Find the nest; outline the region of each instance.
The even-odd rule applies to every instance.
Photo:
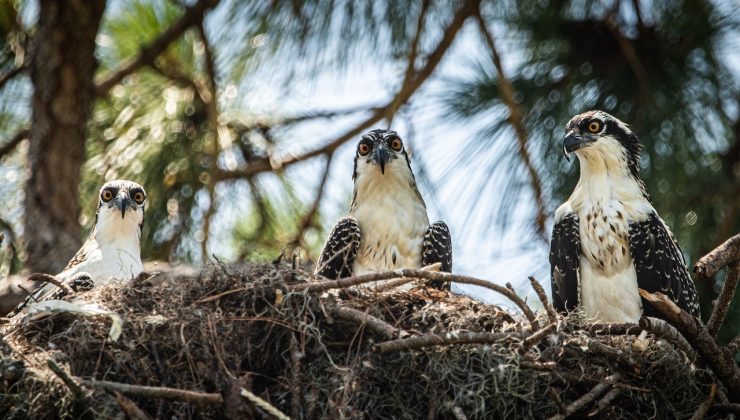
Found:
[[[118,313],[124,321],[122,334],[115,342],[109,338],[110,318],[63,314],[33,322],[5,326],[0,361],[0,412],[7,418],[109,418],[113,417],[212,418],[266,418],[283,413],[293,418],[542,418],[554,416],[597,414],[609,418],[688,418],[707,398],[718,380],[683,351],[665,340],[634,335],[637,328],[619,328],[608,334],[574,313],[549,325],[546,313],[532,320],[470,298],[418,285],[410,290],[377,292],[366,289],[338,289],[328,292],[295,291],[295,286],[322,280],[288,266],[267,263],[238,266],[215,265],[195,274],[166,273],[141,277],[125,285],[112,284],[76,295]],[[100,381],[146,386],[151,393],[104,388]],[[192,392],[175,397],[156,394],[158,387]],[[62,367],[56,375],[49,367]]]

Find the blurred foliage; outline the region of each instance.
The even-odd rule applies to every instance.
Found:
[[[418,62],[433,48],[460,3],[455,1],[339,2],[317,0],[278,2],[223,0],[206,22],[207,45],[194,27],[176,40],[152,65],[142,68],[98,99],[89,126],[88,158],[81,187],[84,227],[89,231],[101,179],[131,178],[146,186],[149,201],[142,249],[144,257],[204,261],[199,243],[210,236],[203,229],[204,216],[214,205],[217,213],[239,212],[212,242],[239,258],[272,259],[294,241],[315,254],[333,220],[324,220],[319,209],[305,235],[297,235],[302,219],[312,205],[303,177],[289,170],[219,183],[218,188],[209,189],[214,162],[224,168],[242,168],[291,144],[284,128],[322,116],[309,108],[304,115],[258,115],[242,106],[240,96],[248,96],[247,83],[273,83],[276,90],[288,90],[327,71],[342,76],[351,64],[389,64],[397,71],[387,79],[392,88],[402,77],[421,11],[426,9]],[[592,108],[604,109],[632,125],[646,147],[640,167],[656,207],[676,235],[691,262],[740,229],[740,141],[738,76],[730,72],[722,56],[727,39],[736,39],[740,20],[734,9],[713,2],[692,0],[640,1],[543,0],[522,2],[483,2],[482,14],[496,41],[525,119],[530,148],[551,212],[568,196],[577,180],[577,164],[566,162],[560,150],[564,124],[574,115]],[[524,214],[528,224],[534,214],[529,187],[507,116],[509,112],[499,95],[499,80],[484,42],[475,35],[460,47],[471,61],[455,63],[466,70],[440,76],[431,101],[447,124],[451,118],[469,127],[479,127],[478,135],[464,140],[433,170],[467,179],[464,186],[472,192],[469,220],[481,220],[509,231]],[[153,0],[110,0],[98,38],[99,74],[110,72],[158,36],[183,14],[183,6],[177,2]],[[0,0],[0,75],[22,62],[31,28],[23,28],[20,16],[33,10],[29,2]],[[0,146],[28,120],[28,78],[21,77],[4,86],[0,100]],[[0,197],[20,195],[22,179],[22,158],[4,157],[1,178],[15,170],[12,182],[0,182]],[[209,121],[207,52],[213,53],[220,117],[216,128]],[[21,209],[0,204],[1,216],[17,227]],[[699,284],[706,314],[718,285]],[[723,334],[739,333],[740,309],[735,307]],[[422,156],[438,149],[417,147]]]

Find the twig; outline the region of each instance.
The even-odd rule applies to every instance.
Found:
[[[427,347],[440,345],[463,344],[490,344],[513,338],[525,339],[527,337],[526,333],[517,333],[513,332],[505,333],[473,332],[458,331],[456,332],[449,332],[442,334],[429,334],[382,342],[373,345],[372,350],[379,353],[384,353],[405,350],[415,350]]]
[[[537,214],[535,222],[536,230],[542,240],[546,242],[547,238],[546,228],[547,214],[540,178],[532,162],[527,146],[528,138],[524,123],[524,116],[514,97],[514,88],[504,71],[501,58],[494,41],[492,33],[488,29],[485,21],[478,8],[476,15],[480,29],[491,52],[494,65],[498,74],[501,97],[509,110],[509,122],[515,130],[520,157],[527,170],[531,187],[533,192],[537,208]]]
[[[696,353],[689,343],[677,329],[664,320],[651,317],[642,317],[640,320],[640,327],[645,330],[668,341],[685,353],[689,360],[696,360]]]
[[[146,398],[158,398],[178,401],[190,403],[198,406],[219,405],[223,404],[223,399],[220,393],[206,393],[166,387],[157,387],[127,384],[107,381],[78,379],[79,383],[88,388],[105,390],[112,392],[119,392],[125,395]]]
[[[562,414],[565,413],[565,407],[562,400],[555,389],[556,388],[550,387],[547,388],[547,393],[551,400],[554,402],[558,409],[558,412]]]
[[[290,420],[290,418],[283,413],[268,402],[249,391],[244,388],[240,388],[240,394],[247,399],[256,406],[267,413],[273,416],[279,420]]]
[[[391,339],[402,336],[405,331],[395,327],[380,319],[368,313],[352,308],[336,306],[332,306],[328,308],[330,315],[337,318],[354,322],[367,327],[386,338]]]
[[[34,273],[28,276],[28,280],[35,281],[44,282],[52,284],[65,291],[66,295],[70,295],[75,293],[73,289],[72,290],[70,286],[56,278],[55,276],[49,274],[43,273]]]
[[[588,416],[591,417],[595,416],[601,412],[607,407],[608,407],[613,400],[620,394],[622,390],[621,388],[615,387],[605,394],[599,401],[596,408],[590,412],[589,412]]]
[[[549,301],[546,294],[544,290],[538,281],[532,276],[530,276],[529,279],[532,286],[546,310],[548,317],[552,323],[557,323],[558,321],[557,313]]]
[[[27,65],[23,64],[22,65],[15,67],[4,74],[0,75],[0,89],[2,89],[5,84],[27,69]]]
[[[114,394],[119,405],[126,415],[128,419],[135,420],[149,420],[152,418],[142,410],[139,406],[119,392],[115,391]]]
[[[575,413],[586,405],[590,403],[604,393],[611,385],[609,382],[603,382],[596,385],[588,392],[565,407],[565,412],[551,417],[549,420],[562,420]],[[611,382],[619,379],[620,375],[616,373],[605,378],[607,380]]]
[[[410,277],[431,280],[439,282],[452,282],[475,285],[493,290],[507,297],[519,307],[532,325],[533,331],[539,328],[535,315],[523,299],[516,294],[513,290],[484,280],[466,276],[440,272],[429,271],[421,269],[396,269],[398,270],[384,272],[372,273],[335,280],[331,280],[317,283],[305,283],[288,286],[288,290],[292,291],[321,292],[332,289],[343,288],[376,281],[397,278]]]
[[[62,380],[65,385],[69,388],[77,399],[81,399],[85,397],[85,392],[81,388],[78,383],[63,370],[55,361],[51,359],[47,359],[47,365],[52,372]]]
[[[538,343],[543,339],[549,335],[556,327],[558,323],[551,323],[546,326],[532,334],[524,339],[523,345],[523,349],[526,350],[530,348]]]
[[[8,142],[0,147],[0,160],[6,155],[12,152],[18,145],[22,141],[28,138],[29,132],[30,131],[26,128],[19,130],[15,135],[14,134]]]
[[[726,277],[721,292],[714,302],[714,308],[707,324],[707,331],[715,338],[724,321],[736,291],[737,286],[740,281],[740,262],[733,262],[728,265]]]
[[[589,333],[596,335],[602,334],[611,335],[638,335],[642,330],[638,324],[632,323],[593,323],[588,328]]]
[[[727,388],[731,402],[740,402],[740,369],[732,357],[725,354],[720,348],[714,338],[709,333],[704,325],[698,320],[683,310],[662,293],[650,293],[640,288],[640,295],[665,316],[666,320],[676,327],[703,358],[717,377]]]
[[[713,278],[719,270],[733,262],[740,261],[740,233],[729,239],[696,262],[693,270],[698,279],[704,279]]]
[[[186,31],[192,26],[202,21],[206,12],[217,5],[219,0],[199,0],[194,4],[186,8],[183,15],[148,45],[143,47],[136,56],[126,61],[116,69],[107,74],[98,81],[95,86],[97,95],[104,95],[115,85],[142,66],[153,64],[156,58],[168,48],[171,43],[178,39]]]
[[[229,171],[218,170],[212,175],[218,180],[223,180],[243,178],[257,173],[282,169],[290,165],[321,155],[334,151],[349,140],[354,138],[364,130],[386,117],[386,111],[393,103],[401,105],[407,102],[412,96],[434,71],[449,48],[467,19],[475,13],[480,0],[468,0],[456,13],[448,27],[439,32],[443,35],[433,52],[429,55],[425,66],[417,72],[415,76],[402,86],[391,101],[385,106],[378,108],[366,119],[356,126],[327,144],[307,152],[285,158],[277,162],[268,157],[253,162],[244,169]]]
[[[696,410],[692,416],[690,420],[700,420],[705,418],[708,412],[714,401],[717,391],[717,384],[712,384],[709,394],[707,398]]]

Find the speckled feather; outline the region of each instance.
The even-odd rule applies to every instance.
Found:
[[[360,227],[356,220],[352,217],[346,217],[339,220],[333,228],[322,250],[316,266],[316,273],[327,278],[335,279],[352,276],[352,268],[360,245],[361,237]]]

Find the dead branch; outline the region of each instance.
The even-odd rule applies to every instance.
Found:
[[[383,342],[373,345],[372,350],[379,353],[383,353],[407,350],[415,350],[432,346],[458,344],[491,344],[512,338],[518,338],[523,339],[528,336],[524,333],[515,332],[505,333],[471,332],[458,331],[456,332],[449,332],[442,334],[429,334],[407,338],[388,341]]]
[[[598,335],[602,334],[609,335],[638,335],[642,330],[638,324],[632,323],[593,323],[588,328],[588,332],[594,335]]]
[[[533,164],[527,147],[528,137],[524,124],[524,115],[514,97],[514,88],[504,71],[500,55],[495,45],[493,35],[489,30],[478,8],[476,15],[480,29],[491,52],[494,65],[499,78],[499,90],[503,101],[509,110],[509,122],[515,130],[520,157],[527,170],[530,183],[537,207],[537,213],[535,223],[536,230],[541,240],[548,242],[546,230],[547,212],[540,178]]]
[[[740,404],[715,404],[711,406],[710,411],[711,413],[728,414],[734,414],[740,416]]]
[[[608,392],[601,398],[597,404],[597,407],[588,414],[589,418],[597,415],[610,405],[613,400],[622,392],[622,388],[615,387]]]
[[[85,392],[81,388],[77,382],[58,365],[55,361],[51,359],[47,359],[47,365],[54,374],[61,379],[64,384],[71,390],[76,399],[81,399],[85,397]]]
[[[160,399],[165,399],[190,403],[198,406],[219,405],[223,404],[223,399],[220,393],[206,393],[166,387],[158,387],[127,384],[107,381],[95,380],[89,380],[77,378],[78,383],[88,388],[103,390],[111,392],[119,392],[125,395],[145,398]]]
[[[540,283],[532,276],[530,276],[529,279],[532,286],[546,310],[550,322],[554,323],[558,323],[558,318],[557,313],[554,308],[549,301],[545,292]]]
[[[142,410],[139,406],[119,392],[114,392],[115,397],[117,402],[123,411],[126,415],[128,419],[135,420],[149,420],[152,418]]]
[[[706,400],[698,407],[692,416],[690,420],[700,420],[705,418],[708,412],[714,401],[717,391],[717,384],[712,384],[709,395]]]
[[[640,327],[649,332],[668,341],[685,353],[689,360],[696,360],[696,353],[691,346],[676,328],[664,320],[651,317],[642,317],[640,320]]]
[[[0,147],[0,160],[6,155],[14,151],[16,147],[20,144],[20,142],[28,138],[29,132],[28,128],[24,128],[11,137],[11,138],[7,143]]]
[[[0,89],[2,89],[5,85],[7,83],[14,78],[27,70],[27,65],[23,64],[22,65],[15,67],[4,74],[0,75]]]
[[[380,319],[366,312],[360,311],[353,308],[334,306],[328,307],[328,309],[331,316],[356,323],[362,326],[366,326],[375,332],[388,339],[392,339],[398,337],[402,337],[402,333],[408,335],[405,331],[395,327]]]
[[[720,348],[714,338],[700,321],[681,309],[665,295],[661,293],[650,293],[640,288],[640,295],[650,303],[666,317],[667,321],[678,329],[692,346],[702,357],[729,392],[729,397],[732,403],[740,401],[740,369],[732,357],[725,354]]]
[[[139,69],[140,67],[153,64],[157,57],[162,53],[185,32],[191,27],[202,21],[206,12],[214,7],[218,4],[219,0],[199,0],[194,4],[186,8],[182,16],[169,27],[147,46],[142,47],[137,55],[126,61],[117,68],[113,70],[98,81],[95,86],[97,95],[105,95],[115,85],[120,82],[127,76]]]
[[[524,339],[523,345],[523,349],[526,350],[530,348],[538,343],[550,334],[556,327],[558,323],[551,323],[546,326],[530,335]]]
[[[547,389],[547,393],[550,399],[554,402],[558,409],[558,412],[562,414],[565,413],[565,407],[557,391],[552,387],[548,387]]]
[[[603,382],[596,385],[588,392],[573,402],[569,405],[565,407],[565,412],[551,417],[549,420],[563,420],[576,412],[588,404],[592,402],[606,391],[611,386],[610,382],[616,381],[620,378],[620,374],[616,373],[605,378],[609,382]]]
[[[63,290],[67,295],[71,295],[75,293],[73,289],[68,285],[60,280],[55,276],[49,274],[43,273],[34,273],[28,276],[28,280],[32,281],[49,283],[54,285]]]
[[[305,283],[288,286],[288,291],[321,292],[332,289],[345,288],[375,281],[409,277],[431,280],[439,282],[452,282],[475,285],[493,290],[507,297],[519,307],[532,325],[533,331],[539,328],[535,315],[523,299],[516,294],[513,290],[484,280],[466,276],[448,273],[436,272],[419,269],[398,269],[393,271],[372,273],[335,280],[331,280],[318,283]]]
[[[729,353],[729,354],[734,356],[735,352],[736,354],[739,349],[740,351],[740,336],[738,336],[733,339],[725,346],[724,350]]]
[[[480,0],[468,0],[456,13],[451,23],[440,33],[444,34],[434,50],[428,57],[425,66],[421,69],[404,85],[402,85],[392,100],[386,105],[377,109],[366,119],[356,126],[330,142],[322,146],[307,152],[287,157],[281,160],[277,160],[266,157],[252,163],[243,169],[228,171],[218,170],[212,175],[219,181],[243,178],[257,173],[284,169],[288,166],[314,157],[332,152],[348,141],[354,138],[365,130],[384,118],[389,107],[396,103],[400,106],[407,102],[419,88],[432,74],[451,45],[456,36],[468,18],[474,14],[478,7]]]
[[[740,261],[740,233],[729,239],[696,262],[693,270],[696,275],[697,279],[706,279],[713,278],[719,270],[733,262]]]
[[[728,265],[726,277],[721,292],[714,302],[714,308],[707,324],[707,331],[715,338],[725,319],[727,313],[734,297],[737,286],[740,281],[740,262],[733,262]]]
[[[251,402],[256,406],[267,413],[273,416],[279,420],[290,420],[290,418],[283,413],[268,402],[249,391],[244,388],[240,388],[240,394]]]

